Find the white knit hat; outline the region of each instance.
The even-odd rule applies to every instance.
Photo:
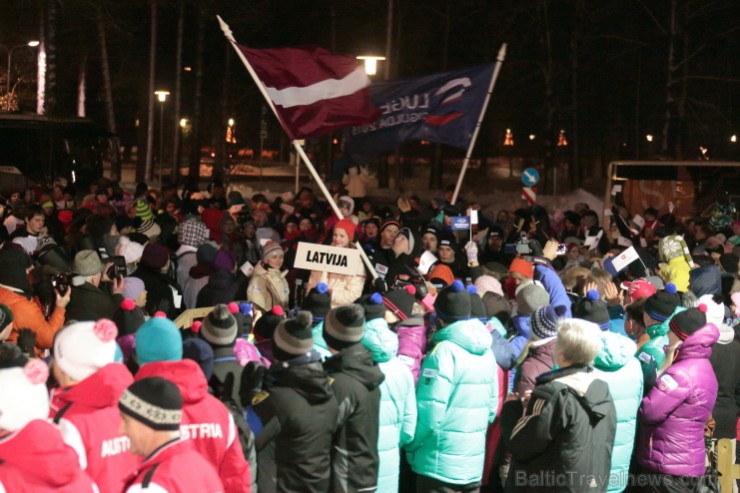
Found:
[[[131,264],[139,262],[142,256],[145,247],[139,243],[131,241],[128,236],[122,235],[119,239],[117,250],[117,254],[122,256],[125,258],[126,264]]]
[[[63,372],[74,380],[81,381],[93,374],[105,365],[114,362],[116,353],[116,344],[115,339],[118,333],[115,323],[107,319],[101,319],[96,322],[76,322],[66,326],[56,334],[54,345],[54,362]]]
[[[22,367],[13,367],[0,370],[0,429],[11,431],[16,431],[21,429],[34,419],[47,419],[49,411],[49,398],[46,383],[48,376],[48,367],[42,360],[31,360]]]

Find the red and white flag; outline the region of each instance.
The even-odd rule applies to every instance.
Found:
[[[284,128],[292,139],[299,139],[328,133],[334,130],[348,126],[369,124],[379,117],[380,111],[371,104],[369,89],[370,81],[363,68],[354,57],[334,54],[320,47],[265,49],[253,49],[237,45],[266,89]]]

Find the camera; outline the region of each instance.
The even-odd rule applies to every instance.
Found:
[[[515,250],[517,254],[524,255],[532,255],[532,250],[531,245],[526,233],[521,233],[520,238],[515,245]]]
[[[562,243],[558,245],[557,251],[557,255],[560,256],[565,255],[567,252],[567,245]]]
[[[111,258],[112,264],[107,270],[106,273],[107,277],[112,281],[115,279],[120,278],[125,276],[127,272],[126,265],[125,257],[121,256],[115,256]]]
[[[64,296],[66,293],[70,286],[70,280],[68,274],[64,273],[60,273],[52,276],[50,281],[52,286],[60,295]]]

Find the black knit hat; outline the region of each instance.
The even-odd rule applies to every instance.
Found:
[[[678,306],[681,306],[681,298],[674,283],[668,283],[663,290],[657,292],[648,298],[645,303],[645,311],[650,317],[659,322],[663,322],[670,317]]]
[[[471,303],[469,294],[460,280],[455,280],[451,285],[441,290],[438,294],[434,302],[434,307],[438,318],[447,323],[451,323],[468,319],[471,312]]]
[[[285,318],[284,309],[279,305],[273,307],[271,311],[264,313],[257,321],[254,326],[254,334],[263,339],[273,339],[275,331],[277,327]]]
[[[408,285],[401,288],[396,288],[386,293],[383,301],[387,309],[389,310],[401,320],[406,320],[412,316],[416,292],[415,286]]]
[[[707,324],[707,320],[706,316],[707,306],[701,303],[698,307],[687,309],[675,315],[669,322],[669,327],[680,340],[685,341],[688,337]]]
[[[237,330],[238,334],[237,337],[240,337],[249,335],[252,329],[253,317],[253,305],[249,302],[243,301],[238,303],[236,302],[229,303],[229,308],[237,323]]]
[[[204,340],[194,337],[189,337],[183,341],[183,359],[189,359],[194,361],[199,365],[205,376],[206,380],[210,380],[213,374],[215,356],[212,347]]]
[[[118,402],[118,407],[121,412],[155,430],[162,431],[178,431],[180,427],[181,413],[183,402],[180,391],[175,384],[161,377],[148,377],[134,382],[123,392]]]
[[[364,311],[360,305],[356,304],[349,304],[351,305],[340,306],[331,310],[324,321],[323,330],[323,336],[328,346],[336,350],[341,350],[347,347],[360,342],[362,339],[364,331],[365,319]]]
[[[588,291],[586,298],[577,303],[573,307],[573,317],[589,321],[597,324],[603,330],[608,330],[610,327],[610,317],[608,311],[606,302],[600,299],[598,291],[593,289]]]
[[[304,311],[299,311],[296,318],[285,320],[280,322],[275,330],[272,341],[273,357],[279,361],[287,361],[299,356],[309,353],[312,349],[314,344],[311,327],[312,319],[310,312]]]
[[[486,309],[482,299],[479,295],[476,287],[472,285],[467,287],[467,290],[470,296],[471,304],[471,312],[470,317],[471,319],[475,318],[480,320],[485,323],[487,319]]]
[[[357,299],[356,303],[362,307],[365,313],[365,317],[366,321],[382,318],[385,316],[385,306],[383,303],[383,296],[379,293],[376,292],[369,295],[365,295]]]
[[[238,330],[237,323],[228,306],[224,304],[219,304],[204,318],[200,332],[201,337],[214,346],[228,346],[233,344],[237,336]]]
[[[125,298],[114,314],[112,319],[118,328],[119,333],[118,334],[119,337],[135,333],[145,322],[145,315],[142,309],[138,307],[132,299]]]
[[[316,323],[324,319],[331,308],[331,293],[325,283],[321,282],[309,291],[303,302],[301,309],[311,312],[315,323]]]

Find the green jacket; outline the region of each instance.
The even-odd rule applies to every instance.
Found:
[[[486,434],[489,423],[493,421],[497,407],[498,384],[495,359],[491,350],[492,337],[485,327],[479,320],[465,320],[448,325],[434,335],[434,347],[423,360],[417,391],[418,418],[414,440],[407,448],[409,461],[414,472],[446,483],[465,484],[480,481],[484,463]]]

